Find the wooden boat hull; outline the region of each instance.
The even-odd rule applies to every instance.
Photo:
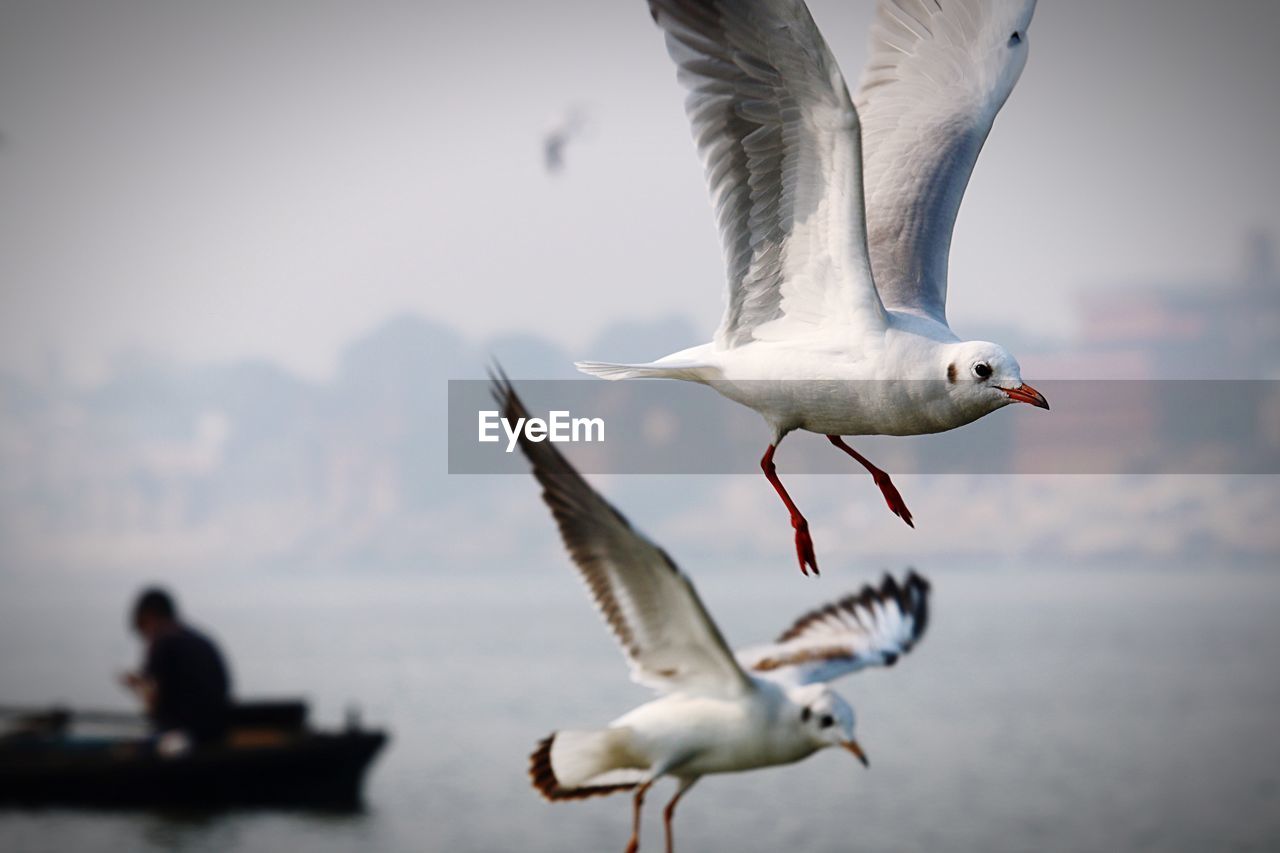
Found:
[[[0,803],[24,805],[68,805],[106,807],[278,807],[346,809],[359,807],[365,771],[387,740],[385,733],[373,731],[350,731],[332,734],[309,732],[257,743],[232,743],[199,748],[177,757],[162,757],[139,741],[80,741],[68,738],[23,740],[0,745]]]

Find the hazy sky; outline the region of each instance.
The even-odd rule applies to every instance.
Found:
[[[267,356],[314,376],[328,370],[340,344],[400,309],[420,310],[475,335],[528,329],[579,347],[611,319],[686,313],[710,334],[718,319],[723,278],[717,239],[670,63],[642,0],[436,3],[419,0],[179,3],[157,0],[0,0],[0,368],[40,370],[57,361],[83,376],[115,352],[138,347],[185,359]],[[1070,332],[1071,293],[1080,286],[1228,276],[1238,265],[1243,232],[1260,227],[1280,234],[1280,171],[1273,160],[1280,128],[1279,3],[1173,0],[1041,0],[1031,32],[1032,58],[987,147],[961,214],[952,260],[954,324],[1024,323],[1056,333]],[[860,73],[872,0],[813,0],[812,7],[852,86]],[[552,179],[541,168],[540,136],[574,103],[590,107],[591,132],[568,150],[566,172]]]

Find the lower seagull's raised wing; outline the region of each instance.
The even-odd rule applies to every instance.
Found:
[[[801,616],[773,645],[752,648],[739,653],[738,659],[742,666],[758,676],[791,683],[809,683],[829,681],[869,666],[880,665],[891,666],[920,640],[927,626],[929,583],[912,570],[901,585],[887,573],[878,588],[868,585],[859,592]]]
[[[720,696],[738,695],[753,688],[699,598],[690,580],[678,569],[664,551],[630,526],[626,519],[587,483],[550,442],[531,442],[521,430],[519,443],[543,489],[543,497],[558,523],[564,543],[605,622],[621,646],[630,665],[633,680],[663,692],[682,692]],[[495,379],[495,396],[505,417],[513,423],[529,414],[507,379]]]

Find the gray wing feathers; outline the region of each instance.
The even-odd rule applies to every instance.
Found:
[[[678,78],[687,91],[686,109],[704,166],[721,236],[729,283],[728,306],[716,339],[723,348],[750,341],[761,326],[787,315],[805,322],[819,322],[870,307],[877,317],[883,313],[871,279],[866,252],[857,115],[838,67],[804,4],[795,0],[736,2],[732,0],[650,0],[651,13],[666,34],[668,49],[679,69]]]
[[[636,681],[662,691],[682,690],[712,694],[733,694],[748,688],[749,683],[689,581],[663,550],[632,528],[625,518],[596,492],[549,442],[531,442],[521,433],[520,447],[532,464],[535,476],[543,488],[543,497],[558,524],[563,542],[604,621],[622,648]],[[495,379],[494,394],[508,420],[529,416],[507,379]]]
[[[870,58],[855,99],[862,122],[869,242],[872,266],[881,298],[887,308],[917,311],[944,323],[949,250],[956,217],[971,174],[995,118],[1019,78],[1027,57],[1027,30],[1036,0],[880,0],[872,32]]]
[[[739,653],[739,660],[746,668],[763,676],[785,681],[808,683],[830,680],[872,665],[891,666],[920,640],[928,624],[929,582],[911,570],[901,584],[886,573],[879,587],[865,586],[860,592],[811,611],[798,619],[771,645]]]

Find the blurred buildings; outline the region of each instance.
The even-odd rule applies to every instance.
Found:
[[[1081,291],[1078,297],[1078,337],[1065,348],[1051,353],[1028,353],[1024,361],[1034,374],[1065,378],[1194,379],[1280,379],[1280,272],[1277,268],[1272,236],[1256,232],[1246,240],[1240,271],[1216,281],[1161,282],[1125,284]]]
[[[578,354],[532,334],[508,335],[478,344],[437,323],[403,315],[346,347],[337,375],[325,382],[304,381],[268,363],[184,366],[158,356],[122,359],[106,382],[83,388],[53,375],[37,382],[0,371],[0,571],[70,569],[330,566],[368,570],[482,560],[494,549],[546,531],[528,483],[502,478],[447,476],[444,423],[447,378],[479,378],[492,355],[516,378],[571,378],[573,356],[645,359],[700,339],[685,320],[618,324]],[[877,515],[861,520],[868,503],[856,500],[860,547],[907,558],[928,548],[944,552],[959,531],[999,501],[1004,524],[1042,527],[1026,547],[1074,549],[1089,541],[1115,555],[1154,549],[1165,559],[1193,538],[1197,554],[1267,554],[1277,534],[1262,519],[1274,513],[1275,477],[1211,483],[1209,478],[1143,486],[1137,501],[1130,485],[1113,493],[1025,477],[993,491],[993,499],[930,507],[956,491],[955,478],[918,478],[911,484],[912,507],[940,518],[932,533],[898,531]],[[1270,239],[1253,237],[1241,272],[1218,282],[1113,287],[1080,294],[1080,338],[1050,350],[996,335],[1020,355],[1028,379],[1257,378],[1280,376],[1280,280]],[[1184,406],[1164,417],[1141,383],[1113,383],[1121,390],[1109,404],[1086,411],[1055,398],[1053,413],[1005,412],[980,423],[1012,443],[1025,471],[1046,455],[1091,439],[1094,468],[1102,450],[1125,462],[1193,427],[1200,432],[1236,412]],[[738,508],[716,522],[773,530],[773,494],[742,478],[689,478],[677,493],[635,477],[615,484],[638,510],[669,521],[677,545],[686,529],[688,547],[711,547],[685,521],[700,506],[731,503]],[[822,477],[829,501],[811,497],[808,504],[831,521],[852,510],[846,478]],[[912,470],[908,446],[896,444],[879,461],[894,470]],[[1280,424],[1280,400],[1240,410]],[[798,441],[792,470],[803,470],[804,444]],[[1210,468],[1222,448],[1199,448]],[[914,470],[946,470],[926,458]],[[1071,470],[1060,458],[1051,469]]]

